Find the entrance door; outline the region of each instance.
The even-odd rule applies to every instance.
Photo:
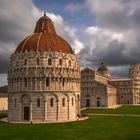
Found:
[[[127,104],[129,104],[129,100],[127,100]]]
[[[86,107],[90,107],[90,99],[86,99]]]
[[[100,101],[97,101],[97,107],[100,107]]]
[[[29,121],[29,107],[24,107],[24,119],[25,121]]]

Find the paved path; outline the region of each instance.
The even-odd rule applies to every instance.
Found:
[[[87,116],[84,117],[76,119],[78,120],[65,121],[61,122],[62,121],[50,122],[49,121],[47,122],[48,121],[42,122],[33,122],[35,124],[36,123],[37,124],[50,123],[62,123],[69,122],[82,121],[90,118]],[[6,118],[2,118],[1,117],[0,122],[2,122],[8,123],[8,118],[7,117]],[[24,123],[28,124],[32,122],[12,122],[13,123]]]
[[[125,116],[136,117],[140,117],[140,115],[132,114],[105,114],[91,113],[87,113],[87,115],[100,116]]]

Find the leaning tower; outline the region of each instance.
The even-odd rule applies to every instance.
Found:
[[[39,19],[37,23],[33,34],[24,39],[18,46],[15,51],[11,56],[8,74],[8,80],[9,102],[9,107],[8,116],[9,122],[56,122],[76,120],[78,115],[80,112],[80,68],[79,63],[77,57],[69,44],[61,37],[56,33],[52,20],[45,14]]]
[[[139,97],[140,93],[140,68],[139,64],[131,64],[129,70],[129,78],[133,79],[134,80],[133,89],[133,104],[136,104],[140,102],[140,95]]]

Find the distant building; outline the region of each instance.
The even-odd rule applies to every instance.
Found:
[[[108,83],[110,75],[109,76],[109,72],[104,64],[100,64],[102,65],[98,68],[98,71],[95,71],[89,68],[86,68],[81,71],[81,106],[84,107],[107,107],[111,106],[116,105],[116,88],[112,86]]]
[[[117,91],[117,104],[140,104],[140,66],[137,64],[132,64],[129,69],[129,73],[128,77],[122,78],[121,77],[117,79],[110,79],[109,82],[112,86],[116,87]]]
[[[104,63],[101,63],[101,64],[97,70],[97,71],[90,69],[91,68],[86,68],[81,71],[81,107],[110,107],[119,104],[139,104],[140,102],[140,70],[139,65],[130,65],[129,73],[128,77],[115,79],[113,78],[111,78],[110,73],[107,67]]]
[[[53,23],[49,17],[45,15],[39,19],[36,25],[34,33],[26,38],[20,43],[15,52],[11,57],[9,69],[8,74],[8,80],[9,102],[9,109],[8,116],[9,122],[59,122],[77,120],[77,117],[80,112],[80,68],[78,60],[74,52],[69,44],[62,38],[56,34],[55,29]]]
[[[0,111],[3,111],[8,110],[8,94],[4,93],[0,93]]]

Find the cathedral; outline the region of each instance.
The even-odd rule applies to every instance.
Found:
[[[80,112],[80,68],[79,63],[77,57],[69,44],[61,37],[56,33],[52,20],[45,14],[37,21],[34,33],[30,35],[22,41],[18,46],[15,51],[11,56],[10,61],[8,73],[8,90],[9,94],[8,101],[8,122],[27,122],[31,123],[38,122],[60,122],[77,120]]]
[[[109,71],[107,67],[104,63],[101,63],[99,67],[95,70],[92,69],[87,67],[81,71],[81,106],[82,108],[89,107],[112,107],[116,105],[127,104],[140,104],[140,67],[138,64],[134,64],[130,65],[128,77],[112,78]]]

